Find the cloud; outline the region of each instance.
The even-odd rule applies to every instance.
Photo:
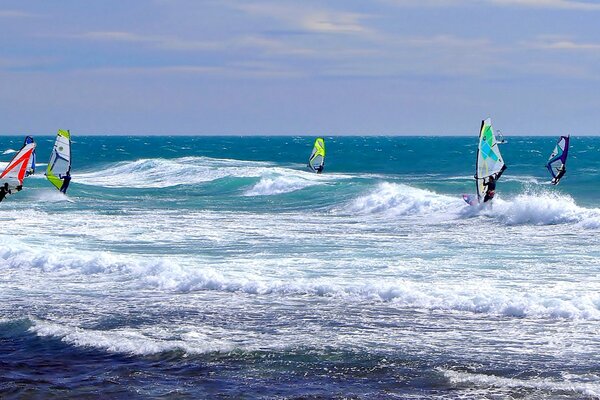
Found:
[[[266,17],[278,20],[290,28],[302,30],[311,33],[338,34],[359,34],[368,33],[371,31],[361,22],[368,17],[368,15],[359,13],[333,10],[296,5],[284,5],[277,3],[256,3],[252,4],[240,3],[231,3],[232,7],[252,15]]]
[[[384,0],[385,2],[401,6],[416,7],[446,7],[470,5],[489,5],[513,7],[535,8],[548,9],[578,10],[587,11],[600,10],[600,4],[591,2],[567,0]]]
[[[37,15],[24,12],[15,10],[0,10],[0,18],[19,18],[36,17]]]
[[[600,48],[600,43],[582,43],[573,41],[572,39],[558,36],[540,36],[537,40],[522,43],[523,46],[528,48],[541,50],[562,51],[566,51],[589,52],[596,55]]]
[[[74,35],[70,35],[71,38],[83,39],[101,41],[139,43],[144,43],[156,47],[172,50],[213,50],[219,47],[219,43],[215,42],[187,40],[182,39],[172,36],[146,35],[142,35],[130,32],[118,31],[100,31],[96,32],[90,32]]]
[[[576,10],[600,10],[600,4],[596,3],[578,1],[564,0],[488,0],[488,2],[502,6],[515,6],[535,8],[559,9]]]

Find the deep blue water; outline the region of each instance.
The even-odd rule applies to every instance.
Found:
[[[600,137],[572,137],[566,177],[554,188],[544,165],[557,139],[549,137],[511,137],[501,149],[508,168],[497,186],[497,196],[491,207],[470,207],[460,197],[474,191],[476,137],[326,137],[325,173],[317,176],[305,167],[314,137],[80,137],[73,133],[73,178],[67,198],[51,187],[42,174],[54,137],[37,137],[38,173],[25,181],[24,190],[0,203],[0,313],[0,398],[221,398],[225,399],[390,398],[529,398],[598,398],[600,390],[598,323],[600,319],[600,183]],[[7,162],[21,144],[21,137],[0,137],[0,161]]]

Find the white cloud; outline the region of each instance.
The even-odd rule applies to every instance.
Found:
[[[516,6],[535,8],[559,9],[580,10],[600,10],[600,4],[588,2],[565,0],[488,0],[483,2],[490,2],[497,5]]]
[[[591,42],[584,43],[573,41],[572,39],[558,36],[540,36],[537,40],[526,42],[522,42],[523,47],[541,50],[564,51],[568,51],[589,52],[596,55],[600,48],[600,43],[589,43]]]
[[[368,33],[371,31],[361,22],[368,17],[368,15],[359,13],[331,10],[290,4],[286,5],[275,3],[255,3],[251,4],[241,3],[233,3],[233,7],[252,15],[272,18],[280,21],[290,28],[301,30],[312,33],[347,34],[355,34]]]
[[[465,5],[488,5],[505,6],[550,9],[579,10],[600,10],[600,4],[597,2],[591,2],[568,0],[384,0],[385,2],[402,6],[417,7],[447,7]]]

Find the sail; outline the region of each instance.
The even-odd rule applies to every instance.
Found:
[[[2,180],[9,183],[9,186],[13,186],[22,185],[27,172],[31,165],[32,159],[36,146],[35,142],[31,142],[25,144],[9,163],[2,173],[0,175],[0,180]]]
[[[557,176],[560,171],[565,170],[565,166],[568,153],[569,147],[570,136],[561,136],[558,141],[553,151],[550,156],[546,165],[547,169],[555,180],[557,179]],[[558,183],[558,180],[555,182]]]
[[[46,177],[57,189],[61,190],[65,179],[70,179],[71,161],[71,145],[70,132],[67,130],[59,130],[58,132],[46,171]]]
[[[36,154],[35,147],[30,158],[30,161],[27,168],[25,177],[26,176],[32,175],[35,173],[36,165]],[[34,139],[30,136],[26,136],[25,140],[24,141],[24,145],[35,143]]]
[[[479,201],[481,202],[485,194],[484,179],[499,172],[504,165],[504,162],[499,149],[498,142],[495,136],[490,117],[482,122],[479,138],[479,142],[477,155],[476,178],[477,193]]]
[[[318,167],[322,167],[324,165],[325,153],[325,144],[323,138],[319,137],[315,141],[313,149],[309,159],[309,165],[312,170],[317,171]]]

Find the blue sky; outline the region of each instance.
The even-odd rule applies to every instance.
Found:
[[[600,134],[600,1],[540,0],[336,0],[325,1],[151,0],[1,0],[0,5],[0,132],[4,134],[50,134],[60,127],[81,134],[303,134],[311,135],[370,134],[476,134],[483,118],[489,116],[505,134]]]

